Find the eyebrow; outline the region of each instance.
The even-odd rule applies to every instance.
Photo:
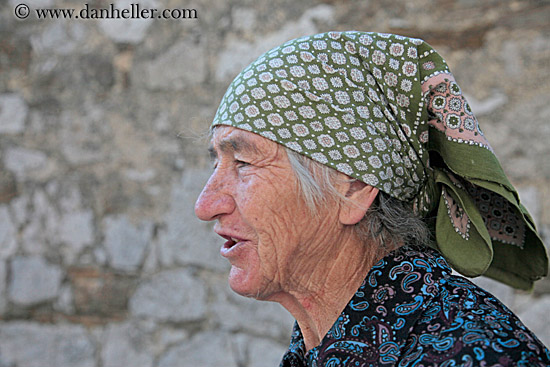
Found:
[[[249,152],[258,153],[259,151],[258,147],[253,143],[241,137],[235,137],[231,138],[222,140],[219,144],[219,150],[223,152]],[[208,149],[211,158],[213,159],[217,158],[217,152],[213,145],[210,145]]]

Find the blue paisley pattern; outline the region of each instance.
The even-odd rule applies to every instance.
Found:
[[[514,366],[550,366],[550,352],[526,326],[505,306],[493,296],[464,278],[450,274],[451,270],[443,257],[432,249],[403,247],[378,262],[371,270],[361,286],[322,341],[320,345],[306,353],[302,334],[296,322],[292,335],[290,346],[279,367],[360,367],[381,366],[452,367],[465,366],[501,367]]]

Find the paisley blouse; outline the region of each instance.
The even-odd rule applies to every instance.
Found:
[[[492,295],[462,277],[453,275],[448,264],[440,254],[432,249],[404,247],[382,259],[371,269],[363,283],[319,345],[306,353],[303,337],[296,322],[288,349],[279,367],[315,367],[420,366],[492,366],[550,366],[550,352],[534,334],[505,306]]]

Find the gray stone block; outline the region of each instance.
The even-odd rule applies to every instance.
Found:
[[[100,19],[98,23],[100,30],[108,37],[115,42],[122,43],[139,44],[144,39],[148,29],[152,25],[153,19],[120,19]],[[143,0],[139,1],[131,0],[121,0],[116,2],[116,8],[121,9],[130,9],[131,4],[140,4],[142,8],[155,8],[156,1],[150,0]]]
[[[9,323],[0,323],[0,362],[9,366],[34,367],[97,367],[94,358],[95,349],[86,330],[83,326],[69,325],[42,325],[29,322],[11,322]]]
[[[59,219],[59,215],[57,211],[46,193],[41,190],[37,190],[31,198],[32,205],[28,213],[32,213],[32,215],[28,215],[26,219],[27,223],[23,226],[20,246],[26,254],[33,255],[43,255],[49,250],[48,245],[56,242]]]
[[[22,232],[21,241],[21,246],[20,246],[27,255],[45,255],[48,251],[48,243],[51,236],[49,236],[49,231],[46,231],[40,217],[33,217],[31,222],[28,223],[24,228]]]
[[[66,55],[77,52],[80,45],[85,41],[86,31],[85,26],[80,22],[71,22],[60,19],[58,21],[50,23],[41,33],[33,35],[31,38],[31,43],[34,53],[39,55],[43,54]]]
[[[192,339],[170,349],[159,359],[158,367],[173,367],[188,366],[217,367],[221,366],[228,367],[238,367],[231,336],[221,333],[208,332],[199,334]]]
[[[60,218],[57,234],[60,242],[66,245],[63,252],[65,261],[68,264],[72,264],[82,250],[87,246],[92,244],[94,239],[93,212],[90,210],[80,210],[76,211],[64,213]]]
[[[149,349],[151,342],[148,337],[148,335],[131,323],[125,323],[121,324],[112,324],[108,326],[102,338],[101,338],[103,346],[101,353],[102,367],[111,367],[130,366],[149,367],[153,366],[153,355]]]
[[[113,268],[122,270],[131,271],[137,270],[144,260],[145,251],[151,238],[153,225],[150,222],[141,224],[137,226],[132,224],[125,216],[106,217],[103,222],[105,230],[105,237],[104,246],[108,255],[109,263]]]
[[[163,353],[167,350],[172,347],[180,344],[187,340],[190,334],[183,328],[179,328],[163,326],[158,332],[158,336],[155,343],[154,347],[156,351],[159,355]]]
[[[182,269],[165,271],[155,275],[140,285],[130,300],[129,307],[131,314],[138,317],[142,317],[151,318],[155,320],[169,322],[177,322],[194,321],[199,320],[205,317],[206,305],[206,292],[204,284],[192,275],[189,271]]]
[[[26,306],[54,299],[58,296],[63,275],[63,270],[59,267],[48,263],[41,257],[33,256],[35,257],[17,257],[11,261],[11,279],[8,290],[8,296],[11,301],[18,304]]]
[[[28,108],[26,103],[21,96],[17,94],[10,93],[0,95],[0,134],[15,134],[22,133],[25,128],[25,122],[28,111]]]
[[[22,193],[10,202],[10,206],[12,215],[12,219],[17,226],[21,225],[27,220],[28,216],[28,205],[30,201],[29,195]]]
[[[205,62],[198,61],[205,59],[205,46],[201,43],[196,43],[191,40],[184,40],[171,47],[168,51],[144,66],[145,71],[144,76],[147,87],[156,90],[181,90],[204,81],[207,71]],[[191,72],[186,65],[193,65],[193,72]],[[174,68],[174,65],[181,65],[181,67]]]
[[[6,150],[4,157],[4,164],[7,169],[15,173],[17,178],[21,179],[25,178],[27,174],[33,171],[37,171],[44,168],[48,160],[46,154],[40,151],[32,149],[28,149],[20,147],[14,147]]]
[[[0,205],[0,260],[8,258],[14,254],[17,248],[17,244],[16,239],[17,229],[11,219],[8,209],[8,207],[4,205]]]

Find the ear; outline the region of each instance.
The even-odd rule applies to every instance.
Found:
[[[344,202],[340,210],[339,217],[340,222],[345,225],[355,225],[363,218],[375,199],[379,191],[377,188],[356,180],[349,183],[347,192],[345,196],[351,201],[349,202]]]

